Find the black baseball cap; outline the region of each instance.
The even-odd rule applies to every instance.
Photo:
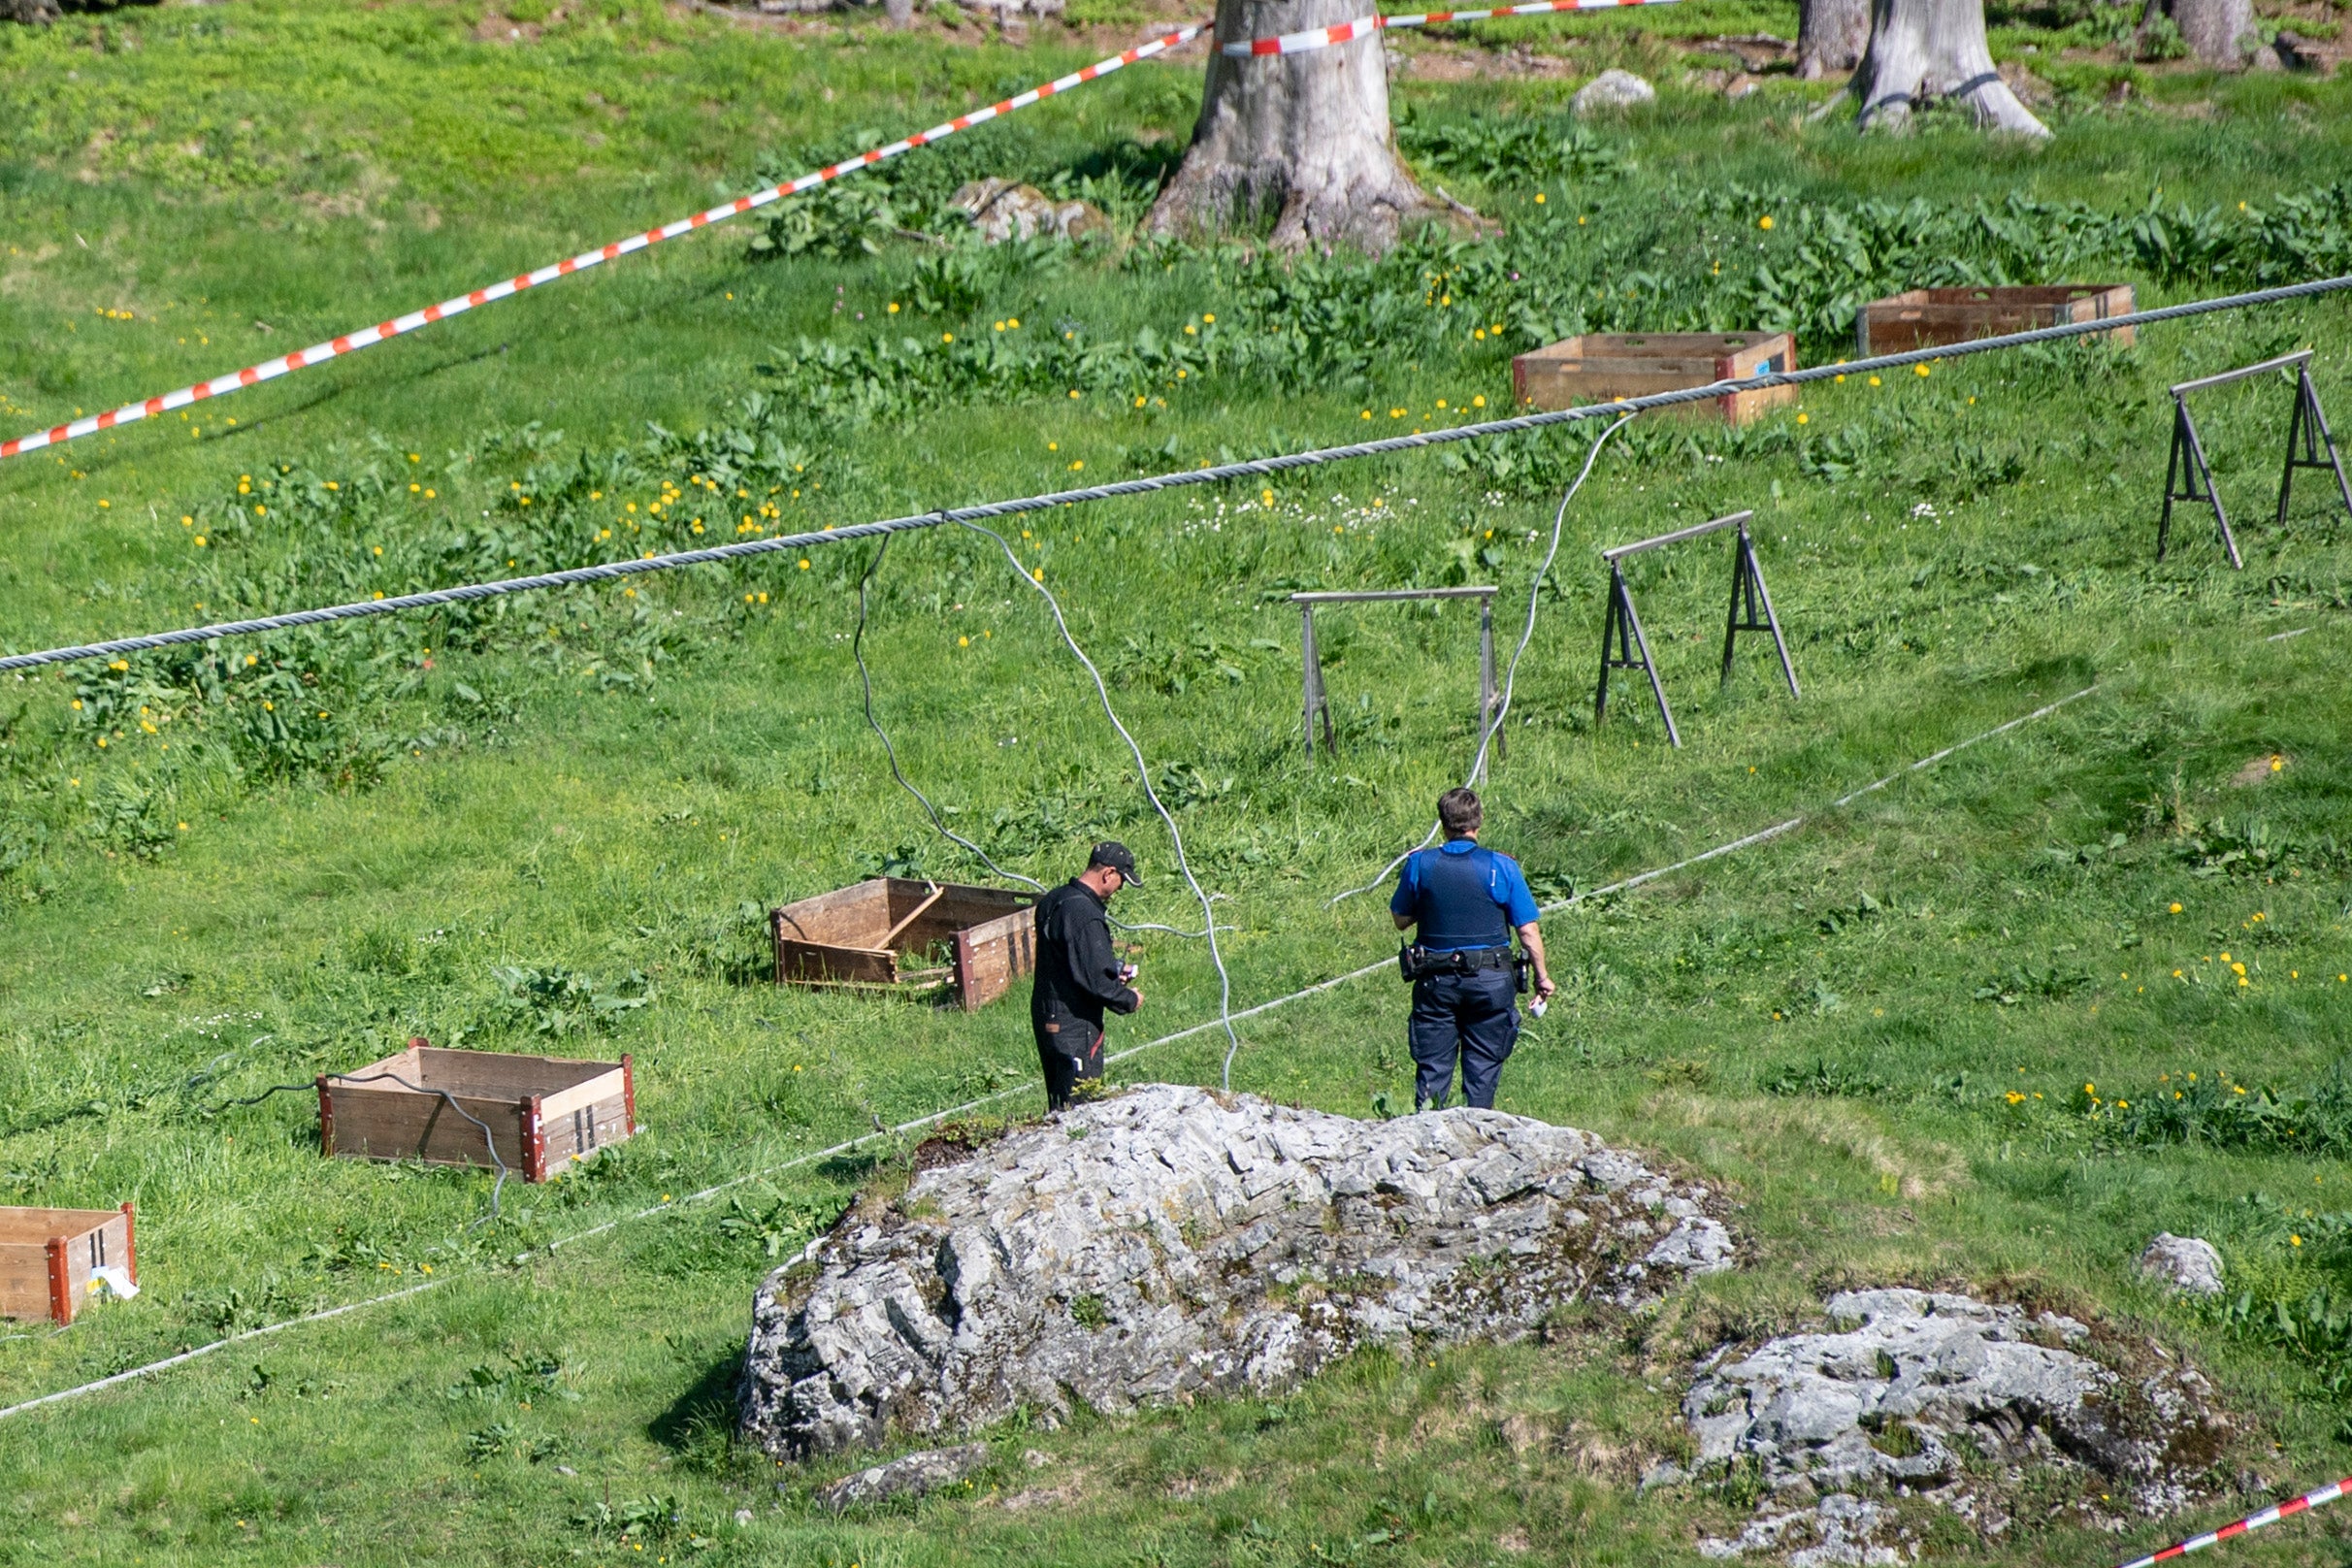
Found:
[[[1145,885],[1136,870],[1133,855],[1124,844],[1116,841],[1104,841],[1095,845],[1091,852],[1089,866],[1105,866],[1118,870],[1126,882],[1139,888]]]

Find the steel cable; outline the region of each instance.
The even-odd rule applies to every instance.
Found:
[[[2221,311],[2275,304],[2352,288],[2352,274],[2123,314],[1803,370],[1777,372],[1638,397],[1283,455],[1278,455],[834,528],[517,577],[0,657],[2,672],[454,604],[749,558],[954,523],[966,523],[1301,469],[1675,406],[1743,392],[1916,365]]]

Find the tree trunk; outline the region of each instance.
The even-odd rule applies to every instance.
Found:
[[[2254,17],[2250,0],[2172,0],[2170,12],[2193,56],[2205,65],[2227,70],[2242,69],[2249,52],[2243,41],[2252,32]]]
[[[1376,30],[1354,40],[1301,53],[1232,58],[1213,51],[1193,141],[1180,168],[1154,207],[1147,225],[1153,234],[1214,234],[1273,219],[1272,244],[1291,249],[1349,244],[1371,252],[1388,249],[1409,223],[1444,214],[1397,162],[1392,144],[1383,38]],[[1219,0],[1215,30],[1219,44],[1361,20],[1371,13],[1362,0]]]
[[[1872,32],[1866,56],[1856,75],[1853,88],[1861,98],[1860,124],[1897,128],[1907,121],[1913,103],[1948,96],[1966,103],[1980,127],[2044,139],[2050,133],[2003,82],[1989,56],[1982,0],[1874,0]]]
[[[0,19],[30,25],[53,22],[59,19],[60,12],[56,0],[0,0]]]
[[[1811,81],[1854,70],[1867,50],[1871,27],[1871,0],[1801,0],[1797,50],[1797,76]]]

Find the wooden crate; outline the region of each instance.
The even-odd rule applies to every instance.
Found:
[[[1556,408],[1682,389],[1715,381],[1797,369],[1794,338],[1787,333],[1677,334],[1585,334],[1513,358],[1514,392],[1520,408]],[[1797,400],[1797,388],[1784,386],[1737,393],[1655,410],[1743,424]]]
[[[1908,351],[2054,325],[2102,319],[2134,311],[2136,295],[2131,284],[2109,285],[2052,285],[1914,289],[1868,304],[1857,315],[1856,345],[1860,356]],[[2107,338],[2125,347],[2135,343],[2135,329],[2127,326],[2085,337]]]
[[[116,1210],[91,1210],[0,1207],[0,1316],[30,1320],[46,1318],[60,1324],[71,1323],[87,1299],[97,1271],[118,1267],[136,1284],[135,1229],[132,1205],[126,1202]]]
[[[773,909],[770,918],[777,983],[816,987],[945,987],[965,1010],[975,1009],[1004,994],[1014,980],[1032,971],[1035,960],[1033,896],[1003,889],[882,877]]]
[[[322,1155],[364,1159],[409,1160],[495,1168],[490,1146],[511,1174],[541,1183],[572,1161],[627,1139],[636,1129],[633,1059],[626,1054],[616,1062],[433,1048],[419,1036],[404,1052],[346,1073],[317,1078]],[[490,1128],[489,1134],[452,1110],[450,1100]]]

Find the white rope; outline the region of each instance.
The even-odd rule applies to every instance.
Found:
[[[1136,740],[1118,716],[1101,674],[1069,631],[1059,599],[1044,584],[1041,571],[1027,569],[1007,539],[983,524],[959,518],[962,527],[995,539],[1019,577],[1045,600],[1062,638],[1091,677],[1106,718],[1126,743],[1133,759],[1140,785],[1170,834],[1181,873],[1201,907],[1209,952],[1221,981],[1220,1012],[1229,1040],[1222,1085],[1229,1091],[1231,1062],[1241,1044],[1231,1023],[1231,981],[1222,956],[1212,901],[1191,869],[1180,829],[1152,783],[1148,764]]]
[[[894,536],[884,535],[858,586],[858,622],[853,637],[853,655],[860,676],[865,719],[882,744],[894,779],[920,803],[934,830],[976,858],[994,874],[1002,879],[1020,882],[1040,893],[1046,892],[1046,883],[1001,866],[974,842],[951,831],[930,799],[906,777],[899,765],[894,743],[874,714],[871,675],[861,651],[869,617],[867,592]],[[1196,940],[1205,934],[1160,923],[1130,923],[1106,915],[1110,924],[1127,931],[1158,931]]]
[[[1566,487],[1556,511],[1548,548],[1533,580],[1524,629],[1509,662],[1499,702],[1490,720],[1483,723],[1481,737],[1464,787],[1472,787],[1483,777],[1490,744],[1506,719],[1514,692],[1517,670],[1533,635],[1542,586],[1550,572],[1560,546],[1566,509],[1590,474],[1604,443],[1637,415],[1637,410],[1624,414],[1596,438],[1576,478]],[[1378,888],[1404,861],[1433,843],[1441,828],[1434,821],[1422,840],[1388,863],[1369,883],[1338,894],[1325,901],[1325,908]]]

